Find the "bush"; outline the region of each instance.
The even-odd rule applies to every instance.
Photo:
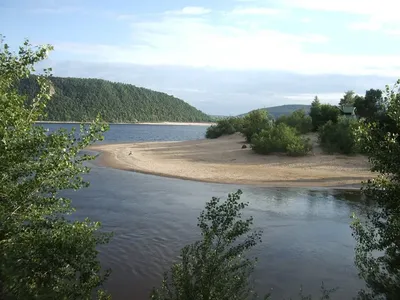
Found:
[[[252,139],[251,147],[255,152],[260,154],[281,153],[285,153],[292,156],[296,156],[305,155],[311,151],[312,147],[309,140],[302,138],[294,128],[290,127],[282,123],[277,125],[273,126],[268,130],[262,130],[259,134],[255,134]]]
[[[229,118],[218,120],[216,125],[213,125],[207,128],[206,134],[206,138],[212,139],[217,138],[223,135],[230,135],[234,133],[239,132],[242,130],[243,126],[243,119],[241,118],[235,117],[231,117]]]
[[[298,137],[290,142],[287,146],[286,153],[290,156],[304,156],[308,154],[308,153],[312,151],[312,145],[310,139],[306,138]]]
[[[317,130],[328,122],[331,121],[336,124],[341,113],[338,107],[327,104],[321,104],[318,102],[313,102],[310,111],[310,116],[312,120],[312,127],[313,131],[319,131]]]
[[[244,136],[245,137],[247,142],[251,142],[252,140],[253,135],[256,134],[260,133],[262,130],[267,129],[271,127],[273,123],[272,119],[266,110],[255,110],[246,115],[243,120],[243,127],[241,131],[241,132]]]
[[[306,114],[306,112],[302,109],[293,112],[292,114],[279,117],[275,122],[277,125],[283,123],[289,126],[294,128],[301,134],[305,134],[311,132],[312,128],[312,120],[310,116]]]
[[[202,211],[198,220],[198,226],[201,231],[202,239],[184,247],[181,251],[181,262],[174,264],[170,271],[166,273],[160,288],[154,289],[151,295],[151,299],[156,300],[179,299],[186,300],[199,300],[216,299],[220,300],[243,299],[254,299],[254,290],[251,276],[254,266],[255,260],[246,256],[248,251],[260,241],[262,232],[252,230],[253,221],[252,217],[243,220],[242,211],[248,204],[239,200],[242,193],[239,189],[237,192],[229,195],[226,201],[214,197],[206,205],[206,209]]]
[[[354,154],[359,152],[360,148],[356,140],[355,131],[358,126],[358,120],[352,119],[345,117],[340,117],[337,123],[329,121],[319,129],[319,141],[322,148],[325,152],[329,153]]]

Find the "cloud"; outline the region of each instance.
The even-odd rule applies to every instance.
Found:
[[[353,22],[349,23],[349,28],[355,30],[363,30],[374,31],[381,30],[386,33],[393,26],[400,30],[400,18],[398,17],[397,0],[383,0],[379,1],[373,0],[337,0],[333,1],[313,0],[282,0],[282,3],[287,7],[293,8],[327,12],[337,12],[366,18],[366,20]]]
[[[387,30],[384,32],[388,35],[397,36],[400,36],[400,27],[399,29],[395,29]]]
[[[282,0],[282,3],[287,6],[294,8],[300,8],[309,10],[326,11],[341,12],[353,14],[371,15],[376,14],[379,12],[386,12],[391,13],[387,11],[396,4],[397,0],[383,0],[379,1],[371,0],[338,0],[334,1],[322,0]]]
[[[189,7],[185,7],[180,10],[167,11],[166,14],[175,15],[202,15],[211,13],[211,11],[213,10],[202,7],[194,6],[187,6]]]
[[[278,70],[295,72],[305,74],[356,74],[397,75],[400,67],[400,55],[360,55],[332,54],[316,50],[310,51],[310,47],[330,43],[329,37],[313,33],[293,34],[271,29],[266,29],[262,26],[249,29],[233,25],[215,24],[200,16],[183,17],[179,16],[164,16],[153,20],[132,22],[131,27],[132,43],[124,46],[109,45],[105,44],[93,45],[74,43],[55,43],[56,49],[65,53],[72,53],[90,61],[133,63],[148,65],[169,65],[199,67],[209,67],[219,69],[242,70]]]
[[[300,21],[302,23],[311,23],[312,22],[311,18],[305,17],[303,18],[301,18]]]
[[[354,22],[349,25],[349,28],[355,30],[361,30],[376,31],[381,29],[382,27],[383,26],[379,23],[373,22]]]
[[[280,13],[281,12],[279,9],[269,8],[257,7],[253,7],[251,8],[236,8],[231,11],[231,14],[238,15],[276,15]]]

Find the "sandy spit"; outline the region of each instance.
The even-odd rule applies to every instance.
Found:
[[[361,156],[327,155],[322,153],[318,145],[314,146],[314,153],[304,157],[290,157],[283,155],[259,155],[253,152],[250,148],[242,149],[244,142],[243,137],[236,134],[231,136],[222,137],[214,140],[202,140],[178,142],[152,142],[121,144],[108,144],[94,145],[89,149],[101,152],[98,163],[103,166],[163,176],[207,182],[240,184],[264,186],[285,187],[320,187],[343,188],[356,188],[360,186],[361,181],[369,179],[375,176],[369,170],[369,164],[366,158]]]

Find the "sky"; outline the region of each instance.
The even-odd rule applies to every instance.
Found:
[[[177,0],[0,0],[0,32],[10,46],[18,47],[27,37],[33,45],[50,44],[54,46],[54,50],[44,65],[52,67],[54,76],[89,77],[129,83],[168,93],[180,98],[209,114],[224,115],[235,115],[257,108],[288,104],[309,104],[317,94],[322,102],[337,104],[344,91],[353,90],[360,94],[371,88],[383,88],[387,84],[393,84],[400,75],[400,19],[398,15],[400,2],[393,0],[206,0],[201,1]]]

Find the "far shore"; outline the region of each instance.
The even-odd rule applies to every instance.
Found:
[[[117,123],[105,122],[114,125],[165,125],[186,126],[210,126],[215,124],[216,123],[208,122],[210,123],[204,122],[147,122],[127,123],[119,122]],[[47,124],[45,123],[52,124],[90,124],[91,122],[66,121],[65,121],[38,121],[35,123],[42,124]]]
[[[237,134],[212,140],[200,140],[177,142],[150,142],[115,144],[101,144],[92,146],[88,149],[102,153],[98,161],[99,165],[125,170],[157,175],[205,182],[280,187],[303,187],[314,188],[319,187],[345,189],[358,189],[362,181],[370,179],[375,175],[370,172],[367,158],[360,156],[328,155],[323,153],[317,145],[314,147],[313,154],[303,157],[290,157],[283,155],[259,155],[253,152],[249,147],[242,149],[244,142],[243,137]]]

